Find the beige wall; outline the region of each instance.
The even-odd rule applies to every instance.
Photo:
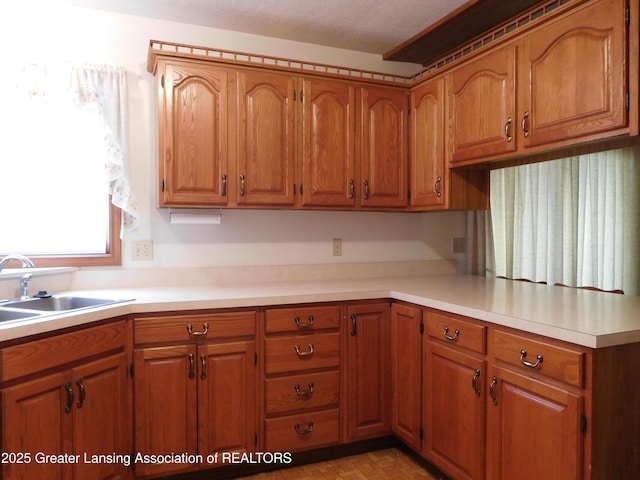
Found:
[[[258,211],[224,211],[221,225],[201,226],[168,224],[168,211],[156,208],[156,111],[152,77],[146,70],[148,42],[153,39],[250,52],[379,71],[409,74],[416,70],[416,66],[383,62],[380,56],[244,34],[222,30],[56,5],[55,0],[35,2],[21,0],[18,7],[4,7],[0,25],[0,39],[8,58],[75,61],[124,65],[129,72],[131,177],[140,204],[141,224],[137,231],[124,233],[124,269],[168,267],[271,265],[345,263],[391,261],[415,261],[451,258],[451,237],[465,235],[464,213],[389,213]],[[154,243],[154,261],[131,261],[131,242],[138,239],[152,239]],[[332,257],[331,238],[343,238],[343,257]]]

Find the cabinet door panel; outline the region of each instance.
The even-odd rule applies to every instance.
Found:
[[[420,433],[422,425],[422,338],[420,334],[422,318],[421,309],[395,304],[392,306],[391,329],[391,384],[392,388],[391,423],[393,432],[402,440],[415,449],[419,451],[422,442]]]
[[[238,84],[238,174],[237,203],[247,205],[293,205],[294,201],[294,103],[292,97],[294,90],[294,80],[292,76],[252,72],[242,72],[237,74]]]
[[[304,80],[303,84],[302,131],[302,168],[303,206],[351,206],[355,204],[355,149],[355,88],[350,84],[326,80]]]
[[[348,312],[349,324],[348,328],[347,395],[347,434],[349,440],[383,435],[390,431],[390,347],[389,343],[390,327],[390,307],[388,303],[382,304],[361,305],[349,307]]]
[[[521,109],[529,114],[524,124],[527,131],[524,142],[526,147],[570,139],[607,130],[626,125],[628,112],[624,107],[626,90],[626,67],[620,61],[625,55],[625,29],[623,24],[625,1],[606,1],[593,2],[588,8],[579,9],[529,36],[523,44],[521,86],[524,104]]]
[[[452,154],[451,161],[456,162],[516,151],[515,124],[515,78],[516,58],[515,47],[511,46],[503,48],[472,61],[452,72],[448,77],[451,121],[450,132]]]
[[[199,452],[204,456],[212,453],[224,451],[233,452],[246,452],[254,449],[254,437],[256,433],[255,402],[256,366],[254,359],[255,345],[253,341],[198,346],[198,360],[200,368],[198,376],[198,410]]]
[[[407,140],[408,97],[405,92],[380,88],[361,88],[361,172],[362,184],[361,205],[367,207],[405,207],[408,203],[408,173]]]
[[[444,112],[445,99],[444,94],[444,80],[441,79],[424,84],[412,92],[411,97],[412,109],[411,133],[412,151],[411,159],[412,173],[411,202],[413,206],[441,206],[445,204],[445,197],[444,193],[448,187],[445,181]]]
[[[70,374],[64,372],[47,376],[2,390],[2,405],[3,409],[2,428],[2,452],[22,452],[31,454],[31,463],[2,463],[3,480],[34,479],[53,480],[72,479],[73,472],[71,463],[37,462],[34,456],[37,452],[55,455],[73,453],[72,436],[72,414],[73,404],[69,399],[65,385],[71,386]],[[67,413],[64,408],[70,403],[71,407]]]
[[[95,455],[132,454],[129,438],[131,434],[131,418],[126,414],[129,401],[128,397],[126,373],[126,357],[123,353],[75,368],[72,372],[73,386],[77,393],[77,399],[74,410],[74,439],[76,452],[90,459]],[[111,463],[99,461],[97,462],[81,462],[75,466],[75,479],[83,478],[101,480],[115,480],[127,477],[126,467],[121,462]]]
[[[538,480],[542,478],[567,479],[581,479],[581,472],[583,444],[583,434],[580,429],[580,422],[583,409],[583,400],[581,396],[537,381],[501,368],[496,368],[494,374],[497,380],[494,390],[497,404],[489,404],[489,419],[487,437],[490,441],[488,478],[499,480],[509,480],[515,478],[526,480]]]
[[[160,194],[161,206],[182,205],[226,205],[227,201],[225,181],[228,161],[227,116],[227,72],[206,66],[192,65],[168,64],[164,74],[165,91],[164,102],[164,125],[161,142],[165,151],[161,150],[162,178],[164,182],[164,191]]]
[[[135,436],[136,451],[144,455],[157,455],[175,452],[193,454],[197,454],[197,370],[195,346],[181,345],[134,350]],[[175,473],[195,469],[198,465],[140,462],[135,465],[137,476]]]
[[[483,378],[486,374],[486,362],[471,356],[438,344],[434,341],[427,341],[425,384],[425,423],[426,427],[425,456],[454,478],[459,479],[484,479],[485,416],[486,393],[482,387],[484,383]]]

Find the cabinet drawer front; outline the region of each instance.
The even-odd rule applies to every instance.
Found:
[[[5,381],[86,358],[95,355],[117,349],[124,349],[126,338],[126,328],[124,320],[112,323],[85,329],[70,333],[52,336],[52,337],[25,343],[6,348],[0,351],[0,364],[1,380]]]
[[[198,339],[210,339],[245,336],[255,336],[256,330],[256,312],[252,311],[245,312],[228,312],[205,314],[198,314],[174,316],[161,316],[135,319],[134,326],[134,340],[136,344],[160,342],[192,341]]]
[[[493,337],[493,348],[496,359],[518,367],[526,371],[535,371],[541,374],[578,387],[583,387],[584,369],[584,352],[552,345],[525,337],[500,331],[496,331]]]
[[[480,353],[486,353],[486,327],[468,321],[459,316],[437,312],[428,311],[426,319],[426,329],[429,336],[446,341],[449,343]]]
[[[272,374],[338,366],[340,357],[340,344],[339,333],[326,333],[322,334],[290,336],[278,338],[270,338],[265,340],[265,373]]]
[[[322,407],[336,406],[339,404],[340,384],[338,371],[303,374],[265,380],[265,390],[266,414],[270,415]]]
[[[266,333],[287,332],[305,332],[323,329],[338,329],[340,321],[340,306],[324,306],[322,307],[308,307],[294,308],[270,309],[266,311]]]
[[[265,420],[266,443],[265,447],[266,451],[273,451],[277,452],[302,450],[337,444],[339,440],[339,409],[322,411]]]

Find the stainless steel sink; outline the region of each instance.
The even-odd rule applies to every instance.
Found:
[[[71,296],[55,296],[13,301],[3,304],[3,307],[7,307],[13,309],[20,309],[40,311],[55,312],[67,311],[109,305],[121,302],[126,300],[118,300]]]
[[[37,312],[14,311],[0,308],[0,323],[15,320],[26,319],[39,316],[41,314]]]

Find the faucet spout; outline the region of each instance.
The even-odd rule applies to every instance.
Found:
[[[0,262],[0,273],[4,269],[6,265],[13,261],[17,261],[21,263],[24,268],[31,268],[35,267],[34,263],[30,259],[23,255],[19,254],[9,254],[3,258]]]

